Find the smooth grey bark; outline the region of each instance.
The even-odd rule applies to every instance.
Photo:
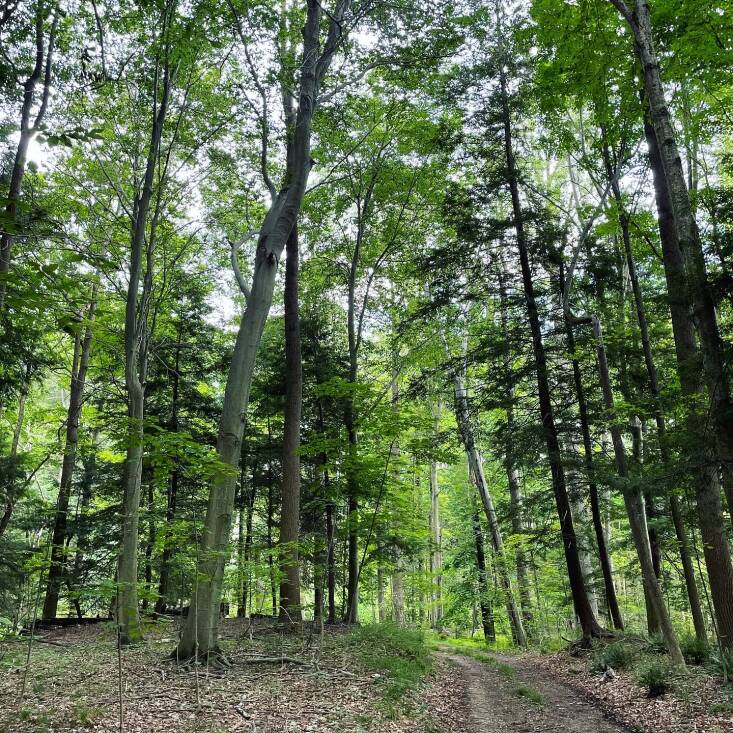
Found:
[[[469,464],[470,472],[479,495],[489,527],[495,557],[495,561],[513,635],[517,644],[523,647],[527,645],[527,637],[512,585],[502,536],[491,493],[488,486],[483,469],[483,464],[477,448],[471,424],[464,378],[465,367],[461,367],[453,375],[455,413],[460,435]]]
[[[285,323],[285,347],[286,399],[284,420],[280,530],[280,568],[281,572],[280,595],[280,620],[297,626],[303,621],[300,596],[300,575],[298,546],[300,526],[300,436],[303,381],[301,359],[301,344],[298,299],[299,255],[298,231],[295,223],[286,244],[285,303],[284,315]]]
[[[153,121],[147,152],[142,186],[135,196],[132,215],[130,267],[125,312],[124,335],[125,369],[128,409],[127,443],[123,482],[122,521],[122,537],[117,572],[118,593],[116,610],[121,644],[134,643],[142,639],[138,602],[138,559],[139,513],[144,445],[144,410],[149,338],[147,311],[153,284],[153,263],[152,250],[157,220],[157,208],[150,222],[155,173],[158,166],[162,138],[175,74],[169,57],[170,49],[166,47],[161,79],[156,78],[153,102]],[[158,101],[158,84],[160,80],[160,97]]]
[[[71,384],[66,422],[65,443],[54,524],[52,532],[50,562],[47,581],[47,587],[41,618],[48,620],[56,617],[60,590],[66,563],[65,552],[68,530],[68,511],[76,462],[80,420],[92,341],[92,330],[96,309],[96,285],[92,292],[91,300],[86,315],[86,324],[83,334],[79,332],[75,337],[74,351],[71,374]]]
[[[703,379],[707,386],[717,457],[722,462],[729,503],[733,500],[733,414],[728,376],[722,357],[722,349],[713,296],[707,278],[703,249],[686,182],[675,130],[665,96],[657,53],[654,44],[648,0],[635,0],[632,6],[621,0],[608,0],[617,8],[632,30],[636,54],[641,66],[648,109],[647,139],[650,149],[650,161],[655,172],[655,190],[660,217],[665,269],[671,302],[680,377],[684,393],[691,397],[699,395],[700,383],[697,348],[683,321],[692,321],[699,337]],[[702,464],[696,490],[700,527],[721,646],[733,648],[733,569],[722,509],[717,473],[709,460],[710,449],[705,443],[706,427],[702,407],[693,404],[688,415],[688,432],[691,439],[702,439]]]
[[[327,36],[322,49],[320,41],[321,5],[315,0],[307,0],[306,20],[303,29],[303,46],[299,77],[298,106],[295,123],[288,133],[291,137],[283,183],[265,217],[258,239],[253,275],[246,308],[242,316],[228,375],[217,443],[217,455],[223,463],[236,469],[239,465],[243,432],[257,351],[271,305],[278,263],[300,211],[312,163],[310,150],[312,123],[320,89],[338,44],[342,42],[344,21],[351,4],[350,0],[339,0],[329,16]],[[205,656],[217,651],[220,597],[225,564],[230,554],[229,545],[237,470],[231,476],[228,471],[215,478],[211,485],[197,568],[197,588],[176,654],[181,658]]]

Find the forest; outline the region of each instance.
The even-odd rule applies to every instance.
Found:
[[[0,731],[357,731],[498,733],[502,731],[733,731],[733,4],[723,0],[0,0]]]

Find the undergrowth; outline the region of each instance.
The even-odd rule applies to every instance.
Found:
[[[430,650],[426,643],[423,632],[417,629],[405,628],[392,624],[381,623],[359,627],[352,632],[348,645],[363,666],[374,674],[379,687],[386,715],[391,718],[398,717],[397,703],[401,701],[406,693],[416,688],[430,671],[432,666]]]

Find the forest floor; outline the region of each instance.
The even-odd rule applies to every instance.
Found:
[[[174,733],[337,733],[575,733],[619,733],[630,730],[659,733],[733,733],[733,707],[725,707],[733,694],[702,673],[691,673],[675,685],[675,692],[651,700],[626,672],[607,679],[591,672],[588,660],[561,653],[553,655],[488,653],[477,646],[461,646],[441,640],[427,644],[420,633],[384,625],[357,628],[329,627],[323,637],[316,633],[289,634],[270,622],[229,619],[222,623],[222,646],[231,665],[225,668],[179,665],[171,656],[178,630],[177,622],[157,623],[147,630],[145,643],[117,652],[112,624],[38,631],[23,692],[28,640],[0,641],[0,733],[105,732],[120,731],[120,698],[122,702],[123,731]]]

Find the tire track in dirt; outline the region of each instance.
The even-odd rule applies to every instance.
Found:
[[[493,665],[465,656],[443,651],[438,656],[458,669],[465,684],[465,691],[469,707],[468,716],[473,725],[470,733],[573,733],[629,733],[629,729],[611,721],[600,710],[561,681],[548,678],[545,671],[533,665],[530,660],[493,655],[494,659],[512,668],[515,672],[511,676],[500,671]],[[542,696],[542,703],[533,701],[527,697],[534,690]]]

